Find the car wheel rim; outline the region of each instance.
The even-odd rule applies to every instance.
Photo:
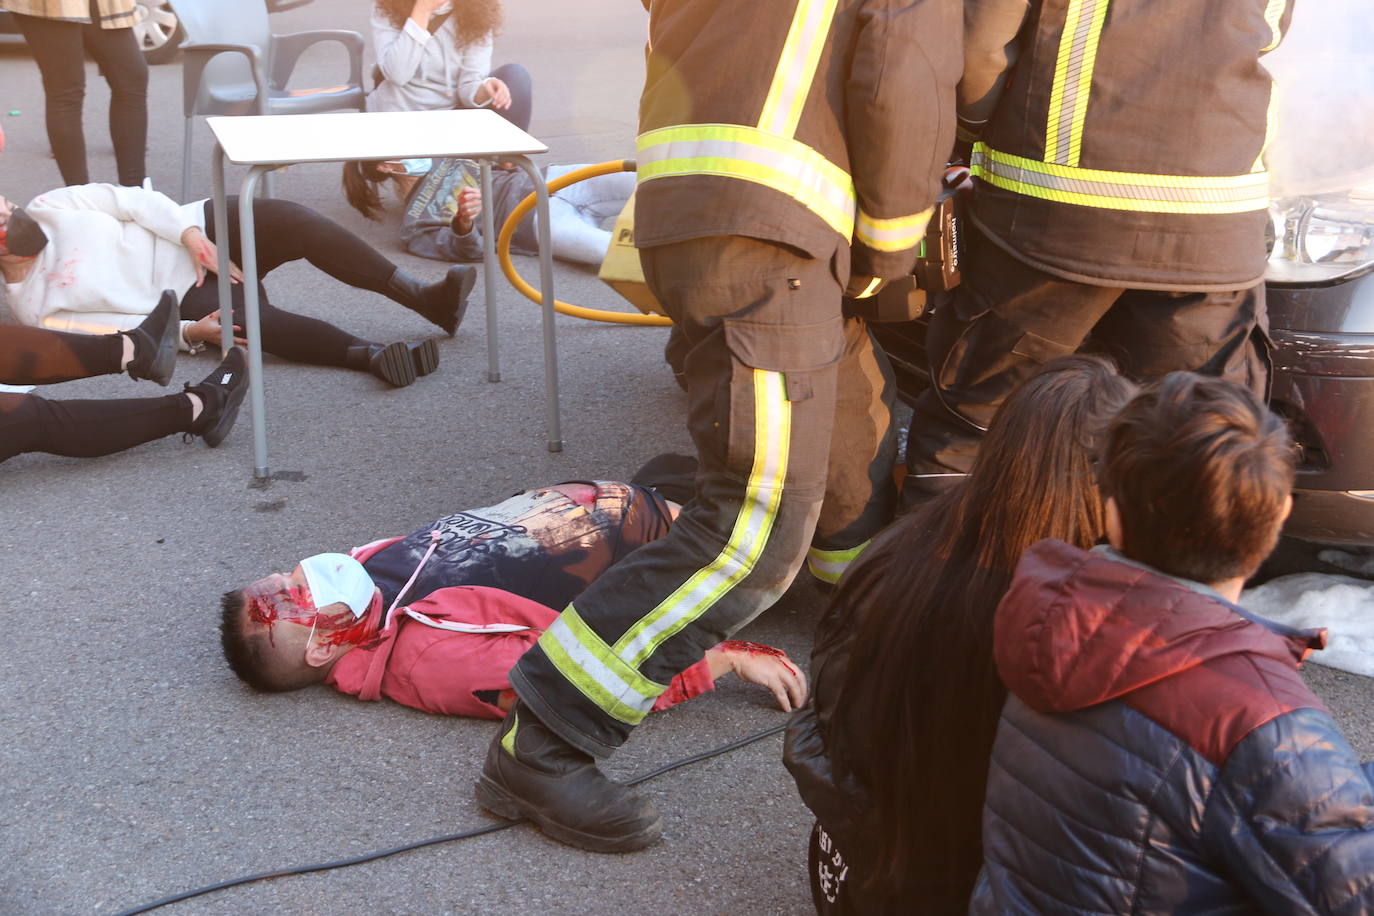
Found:
[[[136,7],[138,19],[133,27],[135,36],[144,50],[155,50],[167,44],[171,39],[177,28],[177,16],[164,4],[153,8],[140,2]]]

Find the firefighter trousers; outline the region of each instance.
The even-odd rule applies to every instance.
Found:
[[[1059,278],[1020,261],[976,229],[968,232],[964,279],[949,303],[934,313],[926,338],[931,384],[917,399],[909,432],[903,502],[908,507],[929,499],[963,477],[971,467],[984,431],[1010,391],[1050,359],[1082,350],[1112,357],[1126,375],[1141,382],[1177,370],[1193,370],[1234,380],[1266,398],[1269,372],[1268,326],[1263,283],[1244,289],[1219,292],[1158,291],[1095,286]]]
[[[894,389],[892,370],[862,321],[841,315],[841,290],[832,258],[813,258],[785,245],[737,236],[716,236],[642,250],[647,282],[687,340],[688,423],[700,460],[695,493],[665,537],[637,549],[604,573],[568,607],[510,672],[519,697],[545,724],[584,752],[603,757],[622,744],[675,674],[700,660],[706,650],[742,627],[781,596],[807,558],[823,569],[842,567],[890,518],[895,505],[891,411]]]

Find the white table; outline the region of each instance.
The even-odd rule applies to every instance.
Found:
[[[489,109],[468,110],[219,117],[206,119],[215,138],[213,161],[215,236],[219,253],[218,292],[223,308],[230,303],[228,220],[224,162],[250,166],[240,186],[240,234],[254,450],[254,478],[269,478],[256,253],[252,202],[263,174],[296,163],[438,157],[470,158],[480,162],[483,199],[482,219],[489,381],[500,381],[498,332],[495,295],[497,279],[491,162],[512,161],[529,175],[537,192],[537,226],[541,268],[548,449],[554,453],[562,449],[559,403],[551,242],[547,187],[541,174],[528,159],[528,155],[547,152],[548,147]],[[226,349],[233,344],[232,321],[224,321],[222,343]]]

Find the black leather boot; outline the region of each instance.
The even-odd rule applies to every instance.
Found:
[[[437,370],[439,362],[439,352],[435,340],[428,339],[424,341],[406,344],[411,355],[417,377],[426,376]]]
[[[465,313],[468,298],[476,282],[476,269],[467,265],[456,265],[449,269],[444,279],[426,285],[397,267],[388,282],[387,295],[400,304],[416,312],[443,329],[450,336],[454,335]]]
[[[527,818],[560,842],[593,852],[627,852],[650,846],[661,837],[661,817],[650,800],[631,788],[612,781],[599,770],[592,757],[569,745],[537,719],[523,703],[517,703],[507,716],[500,733],[491,745],[475,793],[480,806],[499,816],[511,819]]]
[[[124,333],[133,341],[134,356],[126,368],[131,379],[147,379],[165,387],[170,382],[177,356],[177,345],[180,328],[177,294],[171,290],[164,290],[158,304],[138,326]]]
[[[216,447],[225,439],[233,426],[248,386],[247,367],[247,354],[243,347],[234,346],[227,353],[219,365],[197,385],[186,384],[185,390],[196,394],[202,401],[202,411],[190,428],[190,433],[201,437],[207,446]]]
[[[405,387],[412,384],[416,377],[416,364],[408,345],[402,341],[386,345],[371,343],[349,346],[346,351],[346,363],[348,368],[367,372],[395,387]]]

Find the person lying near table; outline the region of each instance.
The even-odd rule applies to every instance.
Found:
[[[218,267],[212,200],[180,205],[154,190],[92,184],[56,189],[37,196],[24,208],[0,197],[0,261],[11,311],[21,324],[73,332],[107,333],[131,328],[150,312],[164,288],[180,293],[181,344],[191,352],[220,340],[219,284],[205,280]],[[343,283],[382,294],[453,334],[461,320],[476,275],[472,267],[453,267],[443,280],[426,284],[407,274],[357,236],[305,206],[283,199],[254,200],[256,258],[262,277],[285,262],[303,259]],[[276,306],[259,283],[263,350],[288,360],[365,371],[396,387],[405,386],[438,367],[438,349],[433,340],[385,345],[358,338],[322,320],[298,315]],[[229,197],[230,259],[235,266],[240,260],[237,198]],[[233,266],[232,306],[236,332],[243,326],[242,271]]]
[[[609,566],[640,545],[666,535],[680,507],[658,491],[673,492],[672,487],[606,482],[570,482],[521,492],[496,505],[450,514],[410,535],[371,542],[346,554],[326,553],[305,558],[287,574],[273,574],[222,596],[221,640],[227,663],[238,677],[260,692],[286,692],[322,683],[363,700],[388,699],[427,712],[500,719],[515,700],[507,672],[575,597]],[[674,679],[654,709],[661,709],[711,690],[716,679],[731,671],[770,690],[785,712],[800,706],[807,694],[805,677],[782,651],[753,643],[728,642],[703,649],[703,660]]]
[[[477,223],[483,205],[478,164],[474,160],[448,158],[345,163],[343,181],[345,195],[351,205],[369,219],[378,219],[383,209],[378,185],[392,178],[398,195],[405,203],[400,233],[406,252],[439,261],[478,262],[484,257],[483,237]],[[600,265],[610,244],[611,232],[601,226],[619,214],[634,191],[637,177],[633,172],[617,172],[585,179],[551,194],[549,203],[552,256],[576,263]],[[518,204],[535,189],[527,173],[506,162],[492,168],[493,218],[498,233]],[[517,254],[533,255],[539,252],[533,210],[516,226],[510,249]],[[581,165],[550,165],[543,172],[547,182],[585,166]]]
[[[179,432],[201,437],[208,446],[217,447],[232,429],[246,389],[246,353],[234,346],[217,368],[197,385],[186,385],[184,392],[167,396],[117,399],[54,399],[21,391],[0,391],[0,462],[31,451],[73,457],[95,457],[110,454]],[[94,336],[13,325],[0,326],[0,385],[48,384],[127,371],[131,378],[152,380],[163,386],[169,384],[176,357],[176,295],[166,290],[157,308],[139,325],[121,334]]]

